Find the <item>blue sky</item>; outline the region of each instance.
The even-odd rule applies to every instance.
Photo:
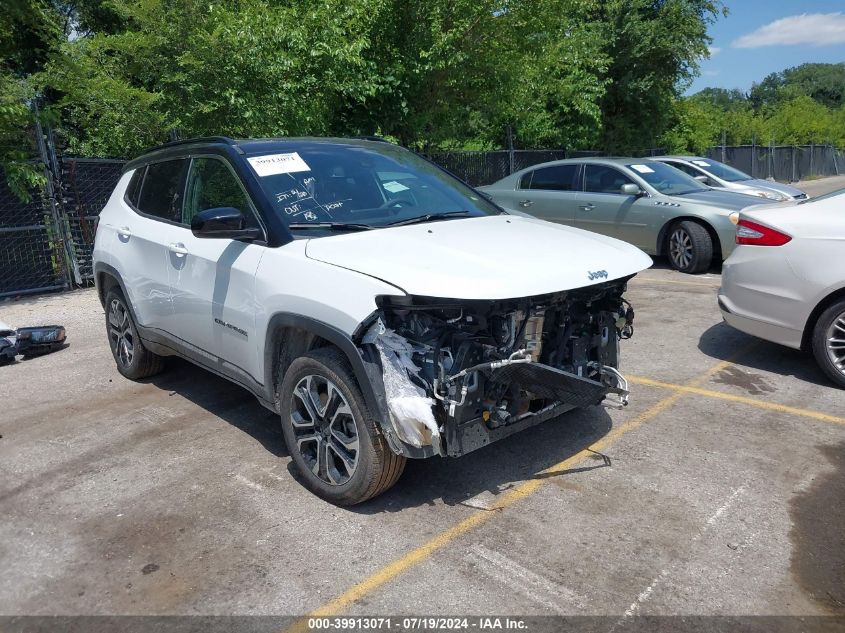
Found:
[[[701,63],[701,73],[686,94],[692,94],[706,87],[739,88],[747,91],[755,81],[759,83],[767,74],[809,62],[845,62],[845,0],[726,0],[730,14],[710,27],[709,33],[713,39],[711,57]]]

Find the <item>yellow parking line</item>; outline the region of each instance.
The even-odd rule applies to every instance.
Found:
[[[448,544],[497,515],[496,511],[504,509],[535,492],[548,478],[542,475],[569,469],[598,452],[602,452],[617,441],[620,437],[634,430],[672,406],[684,396],[683,391],[676,391],[626,423],[614,429],[591,445],[568,458],[540,472],[536,477],[520,484],[501,496],[489,509],[477,511],[453,526],[440,533],[421,545],[381,568],[337,597],[317,609],[288,628],[285,633],[307,631],[307,618],[332,616],[342,611],[358,600],[369,594],[425,560]],[[734,358],[720,362],[687,384],[693,386],[701,383],[733,363]]]
[[[681,385],[635,376],[627,376],[629,383],[663,388],[675,391],[677,393],[689,393],[706,397],[739,403],[763,409],[840,424],[845,424],[845,418],[812,410],[784,405],[762,400],[705,389],[692,385]]]

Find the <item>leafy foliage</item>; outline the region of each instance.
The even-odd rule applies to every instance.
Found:
[[[829,143],[842,147],[845,143],[845,64],[807,64],[767,76],[747,94],[740,91],[708,88],[688,98],[678,100],[674,105],[671,128],[662,136],[662,141],[674,152],[691,151],[701,152],[705,148],[722,142],[723,134],[726,144],[794,144]]]

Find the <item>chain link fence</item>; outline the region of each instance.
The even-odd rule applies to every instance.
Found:
[[[124,161],[104,159],[74,158],[62,158],[60,162],[61,176],[61,205],[73,250],[75,282],[79,285],[91,284],[94,278],[92,257],[93,245],[99,215],[120,178]]]
[[[0,297],[66,288],[68,284],[67,275],[60,237],[44,193],[37,189],[29,191],[30,201],[24,202],[10,190],[4,179],[0,179]]]
[[[92,252],[98,217],[120,177],[124,161],[110,159],[58,157],[49,128],[45,134],[38,128],[33,160],[44,169],[48,184],[41,190],[32,190],[28,201],[23,201],[10,190],[4,178],[0,177],[0,297],[5,297],[93,284]],[[707,157],[725,162],[755,177],[787,181],[840,174],[843,163],[842,151],[827,145],[785,146],[714,146],[707,153]],[[473,186],[487,185],[529,166],[555,160],[603,155],[600,151],[540,150],[457,151],[428,153],[427,157]],[[638,156],[652,156],[666,153],[661,147],[633,153]]]
[[[569,158],[578,158],[604,155],[598,150],[580,150],[550,149],[548,150],[512,150],[436,152],[425,154],[425,156],[472,186],[482,186],[491,184],[515,172],[537,164]],[[655,156],[666,152],[661,148],[652,148],[636,153],[643,156]]]
[[[786,182],[793,182],[809,178],[839,175],[843,167],[843,156],[842,151],[830,145],[811,145],[796,146],[767,146],[753,145],[731,146],[718,146],[710,148],[707,153],[708,158],[726,163],[756,178],[769,179]]]

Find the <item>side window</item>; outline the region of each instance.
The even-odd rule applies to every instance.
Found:
[[[533,172],[533,177],[530,182],[530,189],[536,190],[567,191],[573,191],[576,189],[575,182],[575,177],[578,170],[578,164],[563,164],[538,169]]]
[[[232,207],[241,211],[246,219],[246,226],[258,226],[249,201],[237,178],[223,161],[215,158],[195,158],[192,163],[186,188],[185,203],[181,222],[189,226],[194,216],[204,210],[223,207]]]
[[[534,172],[530,171],[522,175],[520,180],[519,189],[531,189],[531,183]]]
[[[181,222],[182,197],[184,174],[188,161],[184,159],[179,159],[154,163],[147,166],[137,203],[137,208],[143,213],[174,222]]]
[[[125,194],[125,198],[132,206],[137,207],[138,203],[138,196],[140,192],[140,187],[146,168],[145,166],[137,169],[134,172],[127,187]]]
[[[610,166],[595,164],[587,164],[585,167],[585,192],[621,194],[621,187],[625,184],[637,184],[627,176],[618,170]]]
[[[680,170],[693,177],[701,176],[706,174],[687,164],[683,163],[669,162],[671,163],[665,163],[675,168]]]

